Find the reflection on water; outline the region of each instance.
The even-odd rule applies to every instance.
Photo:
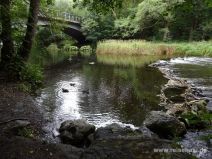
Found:
[[[69,63],[53,69],[48,74],[46,88],[43,89],[41,96],[37,97],[37,101],[44,110],[45,115],[48,120],[47,128],[51,131],[60,124],[63,120],[82,118],[86,119],[90,123],[95,124],[97,127],[104,126],[113,122],[125,124],[132,126],[140,126],[142,123],[147,113],[151,110],[156,110],[160,109],[158,105],[159,101],[159,97],[157,96],[160,92],[161,86],[165,84],[167,81],[158,70],[141,64],[148,63],[154,59],[141,58],[138,65],[135,60],[135,65],[128,66],[120,65],[108,65],[108,63],[101,60],[94,65],[89,65],[89,62],[85,62],[77,67],[69,65]],[[68,89],[70,91],[66,93],[62,92],[62,88]],[[130,67],[135,66],[137,67]]]
[[[133,56],[125,55],[120,56],[116,55],[108,55],[100,54],[102,55],[97,55],[97,58],[98,62],[109,65],[117,65],[126,66],[137,67],[141,67],[145,65],[147,65],[156,61],[160,59],[165,59],[169,58],[168,56],[154,55]]]

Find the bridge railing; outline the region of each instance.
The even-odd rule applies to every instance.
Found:
[[[55,18],[60,18],[67,21],[73,21],[81,23],[83,19],[82,18],[82,17],[74,15],[70,13],[66,12],[57,12],[56,15],[57,17]]]
[[[71,22],[74,22],[81,23],[83,19],[82,17],[74,15],[74,14],[66,12],[61,12],[60,11],[53,13],[50,17],[54,18],[55,19],[59,19]],[[40,17],[44,17],[46,18],[49,16],[47,16],[42,12],[40,12],[39,15]]]

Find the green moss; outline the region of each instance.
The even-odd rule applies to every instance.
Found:
[[[196,128],[198,129],[207,128],[211,125],[212,119],[212,114],[208,113],[201,112],[201,113],[190,112],[186,114],[183,114],[181,117],[188,121],[189,128],[193,128],[196,129]]]
[[[19,129],[17,135],[20,136],[28,138],[35,138],[36,134],[35,136],[35,131],[31,128],[22,128],[24,129]]]

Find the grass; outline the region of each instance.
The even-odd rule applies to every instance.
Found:
[[[98,43],[97,50],[97,54],[103,54],[124,55],[166,55],[187,56],[203,56],[212,57],[212,41],[204,42],[206,41],[198,42],[171,42],[167,43],[163,42],[150,42],[142,40],[105,40],[107,41],[102,41]]]

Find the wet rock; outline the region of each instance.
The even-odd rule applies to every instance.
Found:
[[[157,62],[149,65],[151,67],[160,67],[165,66],[169,64],[167,61],[161,60]]]
[[[164,138],[170,139],[175,137],[178,136],[183,136],[186,132],[186,128],[184,124],[185,123],[180,122],[176,117],[172,116],[160,111],[152,111],[147,117],[144,122],[147,128],[148,128],[155,133],[159,135],[159,137]]]
[[[18,135],[20,130],[21,130],[31,125],[31,123],[27,120],[17,120],[10,122],[5,126],[4,131],[6,134],[14,135]]]
[[[184,89],[184,90],[188,88],[188,86],[185,82],[185,81],[180,80],[176,80],[170,79],[166,85],[166,87],[171,87]]]
[[[185,102],[185,93],[187,88],[188,90],[188,87],[185,82],[176,80],[169,80],[168,82],[162,90],[163,93],[168,100],[175,103],[181,103]]]
[[[68,93],[70,91],[68,89],[62,88],[62,92],[64,93]]]
[[[183,95],[175,95],[170,97],[169,96],[169,100],[175,103],[181,103],[185,102],[186,99],[185,98]]]
[[[170,107],[167,111],[166,114],[178,117],[179,116],[183,113],[186,112],[188,112],[186,104],[174,104],[171,106]]]
[[[201,111],[202,112],[207,112],[207,107],[206,109],[207,104],[207,101],[203,99],[201,100],[196,100],[188,102],[187,105],[190,107],[191,111],[197,112]]]
[[[145,137],[154,138],[158,138],[158,135],[149,130],[146,126],[143,126],[139,128],[139,131],[142,132],[143,136]]]
[[[14,126],[12,127],[17,128],[21,128],[26,127],[30,125],[30,122],[27,120],[18,120],[14,121]]]
[[[62,123],[59,130],[60,134],[60,137],[63,143],[70,144],[74,146],[81,147],[87,146],[86,147],[90,145],[90,141],[88,137],[91,134],[95,132],[95,126],[88,123],[84,120],[80,120],[82,119],[78,120],[72,120],[66,121]]]
[[[164,93],[167,98],[171,98],[173,96],[180,95],[184,93],[185,93],[185,89],[180,88],[173,86],[168,86],[170,87],[165,87],[163,90]]]
[[[122,136],[133,135],[139,134],[137,132],[133,130],[129,127],[122,127],[118,124],[114,123],[112,124],[111,124],[105,127],[98,128],[95,133],[94,136],[95,139],[103,139],[114,138]]]

